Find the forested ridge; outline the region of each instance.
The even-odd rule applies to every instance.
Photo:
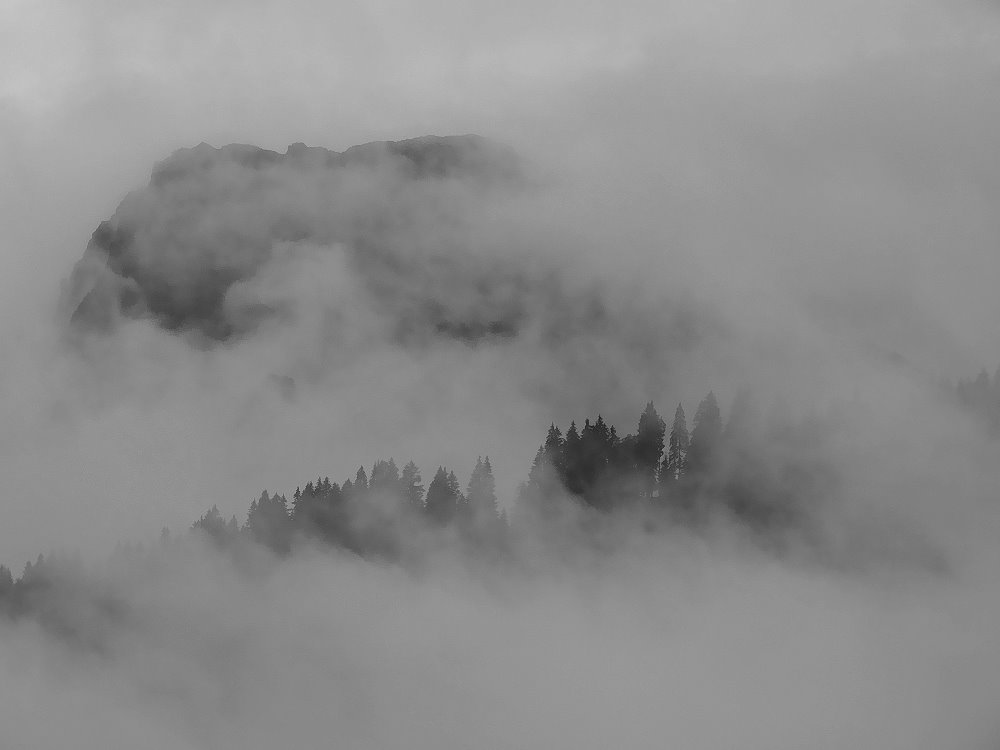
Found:
[[[660,415],[652,402],[646,403],[634,432],[622,435],[600,415],[562,428],[551,424],[517,493],[504,504],[497,496],[494,467],[489,456],[480,456],[464,484],[453,468],[438,465],[428,480],[412,460],[400,466],[394,458],[380,459],[339,483],[324,475],[307,481],[287,494],[265,490],[250,503],[245,519],[225,518],[215,504],[191,525],[192,533],[205,535],[221,548],[234,549],[244,545],[263,546],[278,556],[290,555],[299,543],[323,544],[365,557],[404,562],[437,535],[446,535],[470,554],[494,558],[514,555],[511,537],[521,533],[555,534],[569,516],[593,525],[612,515],[641,517],[648,530],[669,524],[693,524],[713,513],[725,512],[758,531],[792,524],[835,478],[820,462],[826,427],[816,419],[797,423],[765,422],[752,415],[745,396],[737,396],[725,423],[714,393],[709,393],[698,405],[690,425],[682,404],[677,405],[669,422]],[[16,579],[9,568],[0,566],[0,607],[11,615],[34,610],[33,600],[80,563],[59,555],[39,556]],[[142,545],[121,545],[121,554],[142,554]],[[804,463],[807,445],[815,446],[810,465]],[[177,537],[164,528],[161,540]]]
[[[265,490],[251,501],[243,522],[234,515],[226,519],[214,503],[183,535],[162,529],[159,544],[168,545],[189,534],[205,537],[217,548],[234,552],[265,548],[280,559],[304,544],[345,551],[365,558],[408,564],[441,541],[483,560],[510,560],[517,556],[516,538],[528,534],[556,539],[569,528],[594,530],[615,517],[648,534],[675,527],[695,528],[721,515],[759,539],[772,539],[787,531],[807,528],[814,510],[837,489],[840,476],[826,449],[841,426],[834,412],[791,420],[776,412],[764,415],[746,391],[735,396],[725,420],[713,391],[699,402],[691,420],[680,402],[666,420],[651,401],[642,410],[635,431],[623,435],[600,415],[562,427],[551,423],[514,498],[498,499],[491,457],[479,456],[464,485],[454,469],[439,464],[427,480],[415,462],[380,458],[339,483],[326,476],[310,479],[287,494]],[[109,592],[96,591],[79,556],[54,553],[27,562],[19,576],[0,564],[0,613],[14,617],[37,615],[59,629],[66,623],[59,613],[78,609],[81,603],[106,615],[122,608]],[[1000,406],[1000,376],[983,375],[947,388],[954,400],[996,432]],[[121,543],[115,555],[140,561],[150,550],[141,543]]]

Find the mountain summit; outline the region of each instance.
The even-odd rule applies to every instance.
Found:
[[[390,320],[395,336],[442,335],[472,340],[513,333],[522,314],[521,275],[497,261],[467,251],[476,240],[463,217],[470,209],[522,185],[520,163],[511,149],[474,134],[369,143],[338,152],[296,142],[283,153],[237,143],[217,148],[204,143],[178,151],[154,166],[149,185],[126,196],[112,217],[99,225],[72,274],[63,303],[74,329],[109,331],[123,318],[148,318],[164,330],[195,333],[207,341],[225,341],[247,334],[264,321],[290,312],[290,299],[261,278],[265,271],[317,252],[337,253],[343,270],[361,285]]]

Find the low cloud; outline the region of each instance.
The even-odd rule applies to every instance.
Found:
[[[11,679],[5,682],[4,705],[15,708],[6,724],[8,741],[30,747],[70,742],[87,748],[140,740],[147,746],[249,748],[336,742],[358,747],[415,746],[661,747],[666,742],[699,749],[738,743],[748,747],[984,747],[995,741],[998,729],[990,700],[997,686],[997,636],[986,626],[997,608],[997,588],[978,566],[966,569],[959,578],[909,574],[882,579],[778,562],[718,538],[708,545],[683,536],[648,541],[610,555],[576,557],[571,568],[536,558],[530,571],[471,569],[445,551],[421,575],[340,555],[304,554],[277,565],[262,558],[250,573],[192,539],[152,550],[144,565],[113,563],[103,574],[114,596],[125,597],[127,617],[100,627],[101,652],[81,651],[25,625],[3,625],[0,648]]]
[[[651,398],[664,416],[715,389],[726,417],[738,391],[749,386],[765,415],[814,416],[840,425],[823,456],[837,469],[838,491],[815,511],[826,546],[761,552],[736,528],[625,537],[614,554],[538,560],[531,571],[484,572],[446,554],[423,574],[334,554],[310,553],[245,574],[211,550],[188,546],[150,572],[116,568],[93,575],[131,606],[133,624],[101,623],[105,653],[80,650],[26,622],[0,625],[5,737],[14,746],[268,747],[273,745],[575,747],[995,747],[1000,731],[995,718],[997,592],[996,444],[940,394],[938,378],[969,377],[1000,362],[997,295],[997,9],[988,2],[911,2],[633,2],[583,11],[560,2],[481,9],[451,2],[330,10],[313,2],[257,3],[234,17],[230,2],[152,8],[149,3],[18,3],[0,12],[0,66],[15,73],[0,83],[0,212],[5,273],[0,276],[0,441],[6,481],[0,560],[17,568],[40,551],[81,549],[91,565],[120,539],[152,540],[164,524],[178,533],[213,504],[240,517],[263,488],[285,493],[320,474],[339,481],[379,458],[453,467],[463,483],[478,454],[492,456],[502,501],[510,504],[548,425],[602,414],[626,433]],[[532,178],[514,190],[456,180],[412,181],[379,169],[346,186],[324,172],[247,182],[243,168],[219,169],[164,204],[149,200],[150,168],[180,146],[250,142],[279,153],[300,140],[339,152],[367,141],[475,131],[512,146]],[[156,316],[126,317],[109,336],[66,337],[72,271],[94,230],[114,213],[147,221],[146,261],[163,261],[173,283],[191,267],[171,250],[229,264],[226,248],[257,249],[270,260],[233,279],[199,331]],[[270,231],[285,216],[310,228],[306,235]],[[388,253],[360,253],[359,242],[375,235]]]

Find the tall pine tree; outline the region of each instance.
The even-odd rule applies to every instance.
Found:
[[[495,490],[495,483],[488,455],[484,462],[480,456],[473,471],[468,485],[467,496],[473,524],[480,528],[486,528],[492,525],[497,519],[497,500]]]
[[[639,420],[638,429],[634,444],[634,456],[641,483],[641,491],[647,497],[651,497],[656,484],[656,478],[664,448],[665,423],[656,410],[651,400],[646,406]]]
[[[682,405],[679,403],[676,409],[669,436],[667,448],[660,474],[660,483],[676,481],[684,475],[690,440],[686,422],[686,417]]]
[[[454,520],[457,514],[459,501],[457,489],[457,479],[452,480],[454,473],[446,471],[444,467],[439,466],[428,488],[425,507],[426,512],[431,519],[442,524],[447,524]]]
[[[423,509],[424,489],[422,482],[422,478],[419,469],[411,459],[403,468],[400,481],[403,493],[410,507],[414,509]]]

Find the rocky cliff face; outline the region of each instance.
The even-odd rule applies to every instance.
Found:
[[[288,314],[294,289],[279,290],[265,281],[268,271],[308,254],[337,254],[341,271],[351,276],[400,341],[443,336],[471,341],[514,335],[526,314],[533,288],[545,280],[531,282],[507,259],[476,250],[477,239],[467,217],[493,200],[523,187],[519,162],[511,150],[476,135],[370,143],[339,152],[294,143],[283,153],[237,144],[217,148],[204,144],[179,151],[154,167],[149,185],[126,196],[112,217],[99,225],[73,274],[63,303],[75,329],[110,331],[124,318],[149,318],[165,330],[190,333],[211,344],[246,336],[264,321]]]

